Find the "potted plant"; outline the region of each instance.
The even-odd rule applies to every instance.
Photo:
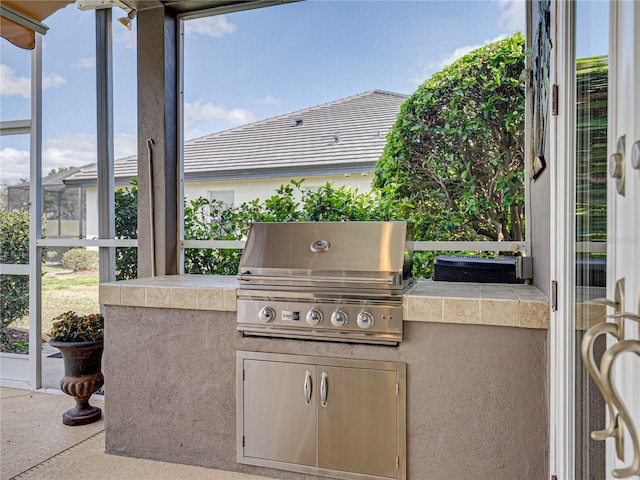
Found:
[[[90,396],[104,385],[104,379],[101,369],[101,362],[103,350],[104,324],[104,318],[102,314],[79,315],[72,311],[68,311],[54,318],[49,344],[61,351],[63,357],[65,373],[60,383],[61,390],[67,394],[73,396],[76,401],[76,406],[63,414],[63,423],[72,426],[89,424],[98,421],[101,417],[102,413],[100,408],[89,405]]]

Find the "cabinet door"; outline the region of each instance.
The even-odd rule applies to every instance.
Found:
[[[244,359],[245,378],[243,383],[244,446],[244,456],[304,465],[316,465],[316,399],[314,395],[316,366],[311,365]]]
[[[398,397],[396,393],[397,373],[393,371],[356,368],[333,367],[318,365],[318,378],[322,384],[318,390],[318,464],[320,468],[395,478],[397,474],[398,440]]]

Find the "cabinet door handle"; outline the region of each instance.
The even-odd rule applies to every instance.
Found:
[[[310,370],[307,370],[305,374],[304,387],[304,393],[305,401],[306,405],[311,405],[312,401],[312,377],[311,379],[312,374]]]
[[[328,389],[328,375],[326,371],[323,371],[321,375],[321,385],[320,389],[321,399],[321,404],[323,407],[327,407]]]

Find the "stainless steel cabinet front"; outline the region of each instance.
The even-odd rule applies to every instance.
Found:
[[[237,352],[238,403],[238,462],[248,464],[344,479],[406,479],[406,365],[402,363],[328,358],[252,352]]]
[[[316,409],[314,396],[306,394],[311,390],[316,367],[308,365],[245,360],[244,365],[245,374],[244,389],[244,456],[305,465],[316,465]]]
[[[318,403],[318,467],[327,469],[354,472],[370,475],[394,478],[397,473],[398,442],[397,437],[398,428],[396,387],[397,376],[395,371],[389,371],[353,368],[319,366],[318,371],[321,381],[325,382],[326,397]]]

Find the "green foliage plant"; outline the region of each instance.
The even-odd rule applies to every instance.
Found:
[[[371,221],[400,219],[401,212],[408,210],[401,201],[387,202],[385,196],[379,191],[363,193],[349,187],[336,187],[328,183],[316,189],[306,188],[303,180],[299,181],[292,180],[289,184],[281,185],[274,195],[263,201],[256,199],[231,208],[221,202],[214,200],[210,201],[203,197],[186,201],[184,214],[185,236],[186,240],[242,240],[246,238],[252,222],[338,221]],[[242,251],[227,249],[186,249],[185,254],[185,273],[194,273],[226,275],[236,275]]]
[[[81,248],[75,248],[69,250],[62,255],[61,262],[64,267],[76,271],[92,271],[98,269],[98,252]]]
[[[524,39],[522,34],[516,34],[471,52],[426,80],[403,104],[396,123],[389,134],[384,152],[375,169],[374,188],[391,187],[392,198],[412,205],[416,240],[510,240],[519,241],[524,239],[524,122],[525,116]]]
[[[29,210],[16,210],[11,213],[3,210],[0,214],[0,263],[7,264],[29,264]],[[10,275],[2,274],[0,278],[0,343],[9,345],[10,339],[8,329],[11,324],[27,315],[29,306],[29,279],[27,275]]]
[[[52,339],[63,342],[86,342],[100,340],[104,338],[104,318],[102,314],[97,313],[86,315],[79,315],[72,311],[67,311],[54,318],[50,335]]]
[[[133,178],[130,187],[119,189],[115,191],[115,230],[117,239],[137,239],[137,224],[138,220],[137,211],[137,200],[138,196],[137,179]],[[116,280],[123,280],[137,278],[137,248],[131,247],[118,247],[116,250]]]

